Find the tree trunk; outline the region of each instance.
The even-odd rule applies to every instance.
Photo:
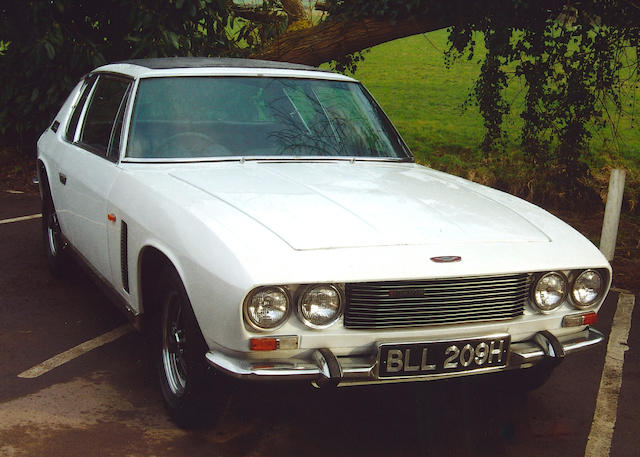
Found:
[[[451,21],[443,17],[424,17],[414,20],[399,20],[395,22],[381,19],[366,19],[350,21],[335,21],[329,20],[312,27],[287,33],[274,40],[269,47],[250,56],[254,59],[276,60],[317,66],[322,63],[389,41],[403,37],[436,30],[450,25]]]

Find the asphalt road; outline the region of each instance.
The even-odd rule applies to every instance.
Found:
[[[503,379],[497,377],[322,391],[298,384],[239,384],[218,425],[188,432],[176,428],[165,414],[143,337],[132,331],[36,378],[24,379],[17,375],[59,353],[125,324],[125,320],[83,273],[70,281],[54,280],[47,271],[43,255],[39,219],[0,224],[0,456],[427,456],[542,456],[583,457],[590,430],[607,346],[573,355],[559,366],[548,384],[526,396],[509,391]],[[640,383],[640,317],[635,309],[610,456],[638,456],[637,437],[640,427],[639,401]],[[39,213],[38,197],[12,194],[0,192],[0,220]],[[602,309],[597,327],[608,335],[616,307],[616,294],[611,295]]]

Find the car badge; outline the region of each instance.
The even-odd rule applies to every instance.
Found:
[[[407,288],[403,289],[393,289],[388,292],[388,296],[392,298],[420,298],[424,297],[425,291],[424,289],[418,288],[412,289],[414,288]]]
[[[431,257],[430,260],[437,263],[447,263],[458,262],[462,260],[463,259],[459,256],[439,256],[435,257]]]

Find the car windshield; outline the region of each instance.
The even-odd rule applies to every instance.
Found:
[[[141,79],[133,111],[127,149],[127,157],[153,159],[181,159],[235,157],[342,157],[407,159],[409,154],[390,122],[359,83],[327,80],[267,77],[159,77]]]

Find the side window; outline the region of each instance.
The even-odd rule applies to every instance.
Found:
[[[124,102],[125,96],[127,95],[130,84],[127,80],[109,76],[101,76],[98,80],[86,113],[79,139],[80,143],[97,153],[106,157],[109,145],[114,135],[112,135],[117,119],[119,111]]]
[[[73,109],[73,111],[65,132],[65,139],[68,141],[73,142],[78,123],[86,101],[96,80],[96,76],[94,75],[87,78],[81,90],[81,94],[76,104]]]

